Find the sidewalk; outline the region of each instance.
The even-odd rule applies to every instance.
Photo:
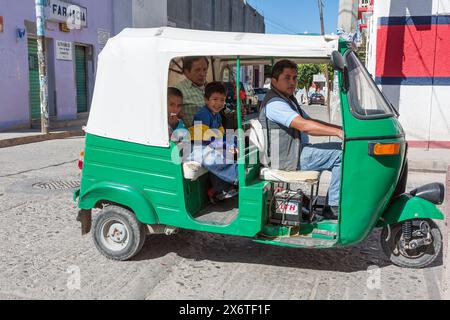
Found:
[[[408,150],[409,170],[418,171],[426,171],[439,172],[446,173],[448,168],[450,165],[450,149],[430,149],[428,150],[416,148],[409,148]]]
[[[75,126],[71,127],[56,129],[51,129],[48,134],[42,134],[39,129],[29,129],[9,131],[0,131],[0,148],[3,148],[32,143],[56,139],[62,139],[77,136],[84,136],[85,132],[83,131],[82,126]]]

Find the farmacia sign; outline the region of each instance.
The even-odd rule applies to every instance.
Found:
[[[66,23],[70,29],[78,29],[82,27],[87,27],[87,9],[83,7],[69,3],[63,2],[56,0],[48,0],[47,5],[47,11],[46,15],[48,19],[46,20]]]

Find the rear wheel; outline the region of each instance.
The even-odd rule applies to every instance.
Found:
[[[382,229],[381,236],[381,244],[384,252],[393,264],[401,267],[414,268],[423,268],[431,264],[438,256],[442,249],[442,236],[438,226],[431,219],[414,219],[391,225],[389,230],[387,226]]]
[[[129,210],[122,207],[112,205],[104,207],[98,215],[94,218],[93,225],[93,231],[92,233],[94,242],[98,250],[105,256],[110,259],[115,260],[124,261],[129,259],[136,255],[143,247],[146,237],[145,226],[138,221],[134,213]]]

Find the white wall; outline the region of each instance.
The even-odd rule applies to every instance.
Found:
[[[400,114],[400,120],[406,132],[408,141],[427,142],[445,142],[445,146],[450,145],[450,86],[424,85],[420,86],[412,85],[382,85],[380,87],[384,93],[394,104],[398,106]],[[450,0],[432,0],[428,1],[406,0],[385,0],[383,1],[375,1],[372,23],[372,29],[368,31],[370,35],[367,62],[367,66],[370,73],[375,76],[376,67],[380,59],[376,52],[378,21],[380,17],[417,16],[425,16],[448,15],[450,12]],[[418,33],[416,41],[422,45],[426,45],[427,39],[422,34]],[[435,52],[436,56],[444,54],[450,54],[447,52]],[[440,65],[436,65],[434,70],[439,70]],[[450,26],[438,26],[442,28],[450,28]],[[438,35],[437,37],[438,41],[442,41]],[[416,32],[419,29],[411,29]],[[429,39],[430,42],[435,39]]]

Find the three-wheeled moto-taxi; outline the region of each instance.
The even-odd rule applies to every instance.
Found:
[[[99,56],[96,84],[86,132],[86,142],[82,164],[81,188],[73,194],[80,210],[78,218],[85,233],[91,230],[96,247],[106,257],[116,260],[128,260],[141,250],[148,235],[155,234],[173,235],[178,229],[185,229],[247,237],[259,243],[300,248],[336,248],[353,245],[362,241],[376,228],[382,228],[381,242],[384,252],[394,264],[404,267],[419,268],[429,265],[442,251],[442,236],[435,220],[443,220],[443,215],[436,205],[443,202],[444,186],[435,182],[405,194],[407,174],[407,142],[396,111],[385,98],[346,41],[320,36],[277,35],[199,31],[170,28],[127,29],[109,41]],[[179,70],[181,57],[204,56],[209,60],[208,81],[216,80],[223,81],[223,70],[236,70],[236,86],[241,82],[239,69],[245,65],[269,65],[286,58],[299,63],[332,64],[339,80],[340,111],[344,133],[339,213],[336,221],[319,218],[323,206],[318,195],[320,172],[285,172],[263,167],[259,160],[260,149],[247,138],[246,129],[252,130],[248,115],[242,118],[240,106],[236,107],[238,135],[238,197],[215,204],[210,203],[207,194],[210,172],[194,161],[182,161],[179,146],[170,140],[168,128],[167,88],[182,79]]]

